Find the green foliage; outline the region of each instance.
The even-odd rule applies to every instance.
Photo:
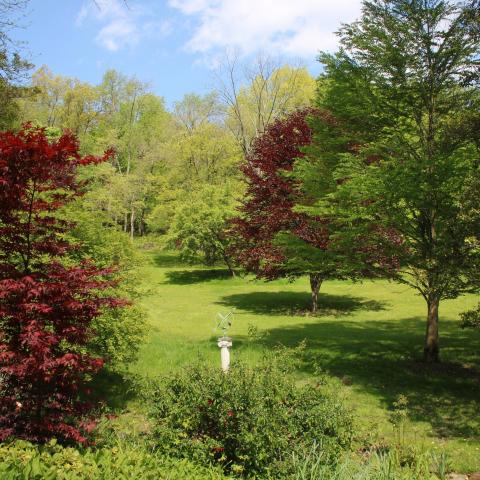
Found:
[[[229,178],[234,178],[238,173],[238,165],[240,157],[240,152],[232,136],[219,125],[205,122],[196,126],[194,130],[181,130],[171,141],[171,154],[175,157],[175,162],[171,167],[171,175],[175,182],[190,188],[194,188],[201,184],[217,184]]]
[[[397,399],[393,404],[392,410],[389,416],[389,420],[393,427],[394,428],[397,444],[403,446],[405,442],[405,431],[406,425],[408,418],[409,413],[408,402],[408,398],[403,395],[399,395]]]
[[[152,415],[154,423],[153,433],[158,449],[162,452],[200,462],[221,465],[225,471],[238,475],[271,475],[275,477],[292,472],[291,454],[318,445],[325,463],[334,463],[342,451],[350,446],[353,432],[352,417],[343,404],[336,389],[321,383],[297,386],[292,374],[290,353],[266,355],[262,362],[252,367],[239,363],[232,366],[228,374],[224,374],[220,369],[197,363],[161,380],[154,390]]]
[[[31,93],[30,89],[22,85],[27,73],[33,67],[30,63],[22,58],[19,49],[19,43],[12,38],[12,30],[19,27],[18,22],[18,17],[23,15],[27,7],[29,0],[2,0],[0,3],[0,131],[13,128],[19,114],[18,101],[21,97],[25,96]]]
[[[362,16],[358,21],[342,26],[339,32],[341,49],[336,55],[322,54],[320,59],[325,66],[320,82],[322,88],[317,97],[317,106],[328,111],[336,120],[329,132],[323,125],[314,125],[317,149],[311,153],[318,161],[314,169],[299,168],[299,178],[312,190],[316,211],[333,210],[343,224],[348,225],[347,234],[342,240],[347,245],[361,245],[359,263],[366,262],[373,256],[375,269],[415,288],[424,298],[429,308],[424,349],[425,361],[439,360],[438,309],[439,301],[479,290],[480,253],[478,231],[479,219],[478,208],[469,201],[478,173],[479,146],[478,135],[472,125],[478,124],[480,99],[478,88],[478,65],[479,47],[478,10],[474,4],[444,1],[371,0],[363,2]],[[316,186],[319,171],[328,171],[332,163],[334,173],[327,185]]]
[[[464,312],[460,315],[462,328],[480,328],[480,304],[474,309]]]
[[[424,450],[412,450],[408,464],[405,462],[401,452],[397,449],[367,452],[362,459],[352,455],[346,456],[333,466],[325,463],[322,458],[322,453],[316,446],[300,454],[293,453],[294,473],[290,476],[291,480],[447,480],[448,463],[444,455]]]
[[[117,441],[115,445],[84,449],[60,446],[54,441],[42,446],[34,445],[23,440],[0,445],[0,477],[4,480],[188,480],[217,480],[228,479],[219,470],[195,464],[186,459],[163,457],[141,444],[122,441]],[[321,448],[317,444],[304,451],[297,450],[291,454],[291,471],[286,478],[290,480],[446,480],[447,474],[450,470],[445,455],[423,450],[414,451],[409,464],[403,463],[397,449],[382,452],[370,452],[362,459],[352,455],[346,455],[333,465],[326,462]],[[267,475],[254,478],[270,479],[283,478],[278,475],[271,476]]]
[[[163,99],[148,92],[147,86],[134,78],[128,78],[112,70],[106,72],[100,85],[92,85],[72,78],[55,75],[45,66],[33,74],[32,83],[37,95],[21,102],[21,116],[24,121],[32,121],[38,125],[61,130],[67,128],[76,133],[80,140],[83,152],[96,154],[112,147],[116,150],[109,169],[105,166],[98,170],[101,174],[96,186],[96,209],[107,213],[109,224],[120,225],[133,237],[135,233],[143,234],[145,229],[144,217],[152,207],[152,202],[158,193],[157,175],[162,168],[166,157],[166,145],[175,129],[170,114],[166,111]]]
[[[176,121],[180,124],[182,128],[188,132],[194,132],[199,126],[206,125],[215,120],[219,113],[221,108],[218,102],[217,94],[213,92],[203,96],[192,93],[184,95],[183,99],[174,105],[174,113]]]
[[[19,115],[18,101],[23,97],[28,96],[31,92],[29,89],[13,85],[9,83],[2,78],[0,78],[0,131],[3,130],[12,129],[15,125]]]
[[[139,350],[146,336],[146,324],[145,313],[143,309],[135,304],[127,307],[110,312],[105,313],[96,319],[92,326],[95,332],[95,336],[92,339],[89,345],[90,350],[94,353],[102,356],[107,362],[106,366],[111,370],[117,370],[130,365],[137,359]]]
[[[78,260],[88,258],[100,267],[116,266],[117,270],[118,285],[114,287],[115,294],[133,303],[125,308],[107,311],[93,322],[92,326],[95,332],[90,342],[89,347],[92,352],[106,359],[108,368],[113,370],[117,370],[129,365],[137,358],[138,351],[145,337],[147,327],[145,311],[134,301],[144,293],[140,286],[137,269],[142,263],[141,257],[126,234],[117,230],[113,225],[109,225],[108,212],[95,210],[96,190],[88,192],[82,199],[69,207],[65,214],[66,218],[76,223],[70,234],[71,240],[78,243],[78,248],[73,252]],[[87,175],[95,174],[97,167]]]
[[[253,64],[243,65],[243,73],[238,65],[238,59],[226,57],[224,64],[220,68],[223,72],[223,76],[218,87],[218,94],[226,115],[225,123],[235,137],[244,154],[248,154],[254,138],[263,133],[268,125],[296,110],[310,106],[314,98],[316,85],[315,81],[306,68],[284,65],[267,56],[259,55]]]
[[[167,244],[171,247],[179,249],[181,258],[192,263],[200,257],[206,265],[212,265],[219,260],[223,261],[233,274],[232,262],[229,256],[228,249],[230,239],[225,233],[228,226],[228,222],[235,214],[235,203],[233,199],[231,183],[223,185],[206,185],[180,199],[177,204],[167,237]]]
[[[22,121],[33,121],[40,126],[61,128],[71,130],[83,142],[86,137],[86,133],[93,127],[98,116],[97,104],[99,99],[97,88],[77,79],[53,74],[49,67],[43,66],[36,71],[32,76],[31,84],[34,95],[20,102]]]
[[[194,465],[185,460],[171,460],[159,457],[145,447],[123,443],[118,443],[113,447],[104,447],[96,449],[82,449],[62,447],[53,440],[48,444],[40,446],[21,441],[8,444],[0,444],[0,477],[4,480],[135,480],[219,480],[224,477],[218,472],[212,469],[205,468]]]

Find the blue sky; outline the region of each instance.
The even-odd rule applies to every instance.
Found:
[[[359,16],[361,0],[126,0],[120,0],[31,0],[28,15],[23,21],[24,28],[17,30],[14,36],[27,42],[30,59],[36,66],[47,65],[57,74],[71,76],[97,84],[106,70],[112,68],[150,84],[155,93],[164,97],[169,105],[189,92],[204,93],[212,88],[212,69],[225,50],[236,51],[246,62],[260,52],[290,61],[301,62],[315,75],[320,71],[315,58],[319,50],[335,50],[336,38],[333,33],[342,22],[349,22]]]

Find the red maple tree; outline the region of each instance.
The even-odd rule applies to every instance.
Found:
[[[283,277],[309,276],[312,296],[312,311],[316,312],[320,286],[325,279],[334,278],[340,279],[385,276],[385,271],[394,272],[399,266],[396,258],[385,253],[380,247],[379,242],[389,241],[402,242],[396,232],[373,225],[370,231],[352,230],[352,226],[333,213],[318,215],[312,213],[319,198],[316,188],[323,194],[316,184],[309,194],[301,175],[290,175],[299,159],[305,159],[307,164],[314,166],[317,176],[315,183],[332,182],[337,185],[350,180],[345,178],[335,180],[332,174],[335,167],[316,160],[317,148],[322,147],[311,125],[322,125],[327,132],[342,130],[342,124],[327,111],[311,108],[297,111],[267,127],[266,131],[255,139],[250,153],[241,169],[247,181],[246,198],[240,208],[240,216],[233,219],[230,233],[233,239],[233,255],[246,270],[268,280]],[[340,136],[341,140],[330,154],[334,157],[339,153],[357,154],[361,146]],[[366,163],[378,162],[379,158],[367,157]],[[378,264],[382,266],[383,274],[379,272]],[[330,168],[330,173],[324,170]],[[315,166],[311,162],[318,162]]]
[[[100,270],[86,262],[74,266],[68,254],[76,247],[65,240],[65,234],[73,225],[60,217],[57,211],[67,203],[82,194],[85,185],[77,179],[77,167],[105,161],[111,155],[108,151],[103,157],[81,156],[76,138],[68,132],[55,141],[48,141],[45,130],[25,125],[19,133],[7,132],[0,133],[0,441],[13,437],[42,442],[53,437],[66,441],[86,441],[85,430],[82,425],[93,405],[89,401],[88,378],[103,366],[103,359],[90,356],[85,346],[93,333],[90,323],[106,308],[116,308],[125,304],[122,300],[110,297],[101,291],[113,285],[112,269]]]
[[[232,220],[231,234],[234,238],[233,253],[238,262],[248,271],[255,273],[257,277],[269,280],[283,276],[292,277],[309,274],[312,293],[312,309],[314,313],[317,308],[318,294],[322,281],[330,276],[329,268],[314,261],[314,252],[328,253],[330,243],[329,220],[296,211],[294,208],[302,195],[297,181],[287,174],[293,169],[295,160],[304,157],[302,148],[312,143],[312,131],[308,122],[308,116],[319,116],[326,122],[334,122],[333,118],[325,112],[309,108],[294,112],[285,118],[278,120],[267,127],[264,133],[255,139],[245,163],[241,168],[246,178],[248,186],[245,200],[240,208],[241,215]],[[300,249],[306,249],[306,255],[301,259],[290,260],[283,247],[276,240],[280,232],[287,232],[298,240]]]

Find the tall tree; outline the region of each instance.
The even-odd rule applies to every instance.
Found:
[[[233,219],[231,234],[234,238],[233,250],[238,261],[249,271],[253,272],[260,278],[271,279],[282,277],[293,278],[304,275],[309,275],[312,298],[312,311],[316,313],[318,302],[318,294],[324,279],[341,277],[340,260],[332,248],[330,233],[330,220],[296,210],[295,206],[300,200],[302,194],[298,183],[289,174],[293,168],[295,161],[304,156],[302,148],[310,144],[312,139],[312,132],[307,120],[308,116],[323,116],[326,123],[333,121],[330,117],[312,109],[306,109],[295,112],[267,126],[265,132],[255,139],[242,169],[247,181],[246,199],[239,208],[241,215]]]
[[[26,74],[32,66],[30,63],[21,57],[20,51],[18,43],[13,41],[11,35],[11,30],[17,27],[19,21],[18,16],[23,14],[30,0],[1,0],[0,3],[0,130],[12,126],[18,114],[18,108],[16,101],[29,91],[21,86],[21,81],[25,79]]]
[[[173,115],[175,128],[163,150],[165,163],[157,177],[160,181],[160,187],[155,206],[147,218],[148,227],[157,232],[165,232],[170,229],[169,235],[177,235],[180,226],[177,220],[182,215],[203,222],[197,227],[204,232],[212,228],[217,232],[224,229],[224,219],[231,216],[231,204],[242,189],[238,177],[238,167],[241,157],[241,151],[234,137],[224,126],[219,115],[219,106],[214,94],[202,96],[188,94],[179,102],[175,104]],[[211,224],[207,215],[197,215],[198,211],[191,203],[192,194],[204,208],[212,213]],[[208,205],[208,199],[212,200],[212,205]],[[218,194],[211,193],[218,188]],[[182,249],[187,256],[186,250]],[[211,257],[207,255],[202,258]]]
[[[196,94],[186,94],[182,100],[175,103],[173,112],[176,120],[187,132],[192,132],[200,126],[213,121],[219,115],[221,108],[218,102],[217,95],[213,92],[202,97]]]
[[[253,63],[249,65],[242,64],[237,56],[226,54],[216,73],[217,81],[216,92],[219,100],[224,108],[227,126],[234,135],[245,156],[247,155],[255,138],[263,133],[269,124],[293,111],[310,106],[315,95],[315,82],[306,69],[301,67],[284,64],[279,60],[265,55],[259,55]]]
[[[55,75],[47,66],[43,66],[32,74],[31,85],[35,94],[31,97],[21,102],[21,117],[23,121],[34,121],[41,126],[54,127],[58,129],[68,129],[83,139],[97,126],[100,113],[100,94],[99,89],[75,78],[66,77]]]
[[[67,241],[66,235],[73,225],[57,216],[59,208],[82,194],[83,183],[76,176],[78,167],[107,160],[108,154],[101,158],[80,156],[75,138],[68,133],[54,142],[49,142],[44,130],[26,127],[17,134],[6,132],[0,134],[0,398],[0,442],[12,436],[41,442],[53,437],[64,440],[85,441],[81,422],[92,406],[89,401],[88,378],[103,366],[103,359],[91,355],[85,350],[93,334],[91,323],[107,308],[120,306],[123,302],[101,292],[112,285],[109,269],[99,269],[88,263],[74,264],[68,254],[76,247]]]
[[[222,261],[227,267],[231,275],[235,276],[233,261],[229,249],[231,240],[227,234],[228,223],[235,213],[235,205],[234,196],[231,191],[232,184],[216,185],[205,184],[198,186],[197,190],[189,192],[183,199],[176,202],[176,208],[173,215],[167,238],[170,246],[179,250],[182,258],[188,261],[195,261],[200,258],[206,265],[213,265],[218,261]]]
[[[323,80],[327,90],[317,97],[319,106],[329,109],[335,117],[341,120],[355,146],[355,151],[343,155],[335,173],[339,187],[331,200],[354,227],[362,226],[370,241],[377,240],[388,256],[394,256],[401,266],[395,279],[416,289],[427,302],[427,315],[424,354],[426,361],[439,361],[439,305],[441,300],[477,290],[479,285],[480,250],[478,240],[478,210],[465,200],[470,179],[479,175],[480,155],[477,131],[471,125],[478,125],[479,112],[480,18],[478,1],[456,3],[440,0],[373,0],[363,2],[362,17],[356,22],[342,27],[339,33],[342,49],[335,55],[322,54],[321,59],[325,66]],[[392,237],[375,235],[381,231],[394,231]],[[380,227],[376,230],[368,229],[372,222]]]

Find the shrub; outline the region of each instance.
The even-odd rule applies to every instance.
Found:
[[[153,433],[158,449],[167,454],[179,456],[203,463],[208,462],[221,465],[226,472],[245,476],[270,474],[275,477],[288,473],[291,468],[292,451],[301,451],[317,444],[326,463],[334,463],[342,450],[350,445],[352,438],[352,417],[340,400],[336,389],[332,392],[329,385],[323,384],[297,386],[284,355],[276,356],[270,355],[254,368],[240,363],[233,365],[228,374],[221,373],[220,369],[202,364],[195,364],[160,381],[154,389],[152,416],[154,420]]]
[[[118,231],[116,225],[111,225],[107,211],[100,211],[94,197],[99,194],[97,190],[92,190],[71,204],[63,212],[65,218],[76,225],[68,233],[69,240],[77,246],[70,255],[76,263],[87,258],[99,268],[105,268],[114,264],[117,270],[116,278],[119,282],[111,292],[115,295],[130,300],[132,304],[122,309],[106,310],[92,322],[92,328],[95,333],[90,339],[88,347],[91,353],[105,359],[106,367],[111,371],[121,371],[136,360],[139,348],[143,341],[147,330],[146,312],[134,301],[144,293],[137,267],[143,263],[143,258],[136,250],[127,234]],[[95,166],[95,170],[82,171],[84,177],[91,183],[95,182],[94,176],[100,166]]]
[[[102,368],[104,361],[86,350],[93,333],[92,324],[106,309],[124,306],[125,302],[109,292],[115,285],[110,268],[99,268],[87,261],[71,262],[68,254],[76,249],[65,236],[73,225],[58,216],[60,209],[82,195],[85,185],[76,175],[79,167],[107,161],[110,156],[108,152],[102,157],[80,156],[77,139],[67,132],[56,141],[49,141],[44,129],[35,129],[27,125],[17,133],[0,132],[0,436],[0,440],[15,437],[42,442],[53,437],[70,441],[85,441],[85,436],[92,424],[83,418],[93,409],[88,383],[92,375]]]
[[[476,308],[462,313],[460,314],[461,324],[462,328],[480,328],[480,303]]]
[[[159,457],[144,447],[132,444],[119,443],[114,447],[94,449],[65,448],[53,441],[43,446],[34,445],[24,441],[18,441],[13,443],[0,445],[0,479],[5,480],[135,480],[220,480],[224,477],[216,470],[197,466],[185,460],[182,461]]]
[[[109,371],[122,371],[131,364],[135,362],[138,356],[138,351],[144,340],[146,332],[146,315],[144,310],[138,305],[130,305],[122,309],[107,310],[92,323],[92,327],[95,333],[89,344],[89,351],[105,359],[107,367]]]

